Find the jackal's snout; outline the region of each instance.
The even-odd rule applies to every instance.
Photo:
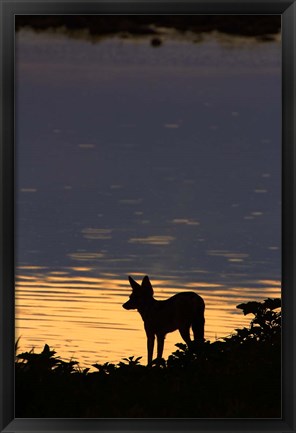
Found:
[[[127,310],[129,309],[128,303],[130,302],[128,301],[122,305],[123,308]]]
[[[130,300],[129,300],[123,304],[122,307],[127,310],[133,309],[137,308],[136,307],[132,301]]]

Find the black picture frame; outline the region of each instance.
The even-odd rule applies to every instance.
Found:
[[[0,129],[1,133],[0,230],[0,266],[1,290],[0,341],[0,432],[50,431],[55,432],[85,431],[112,432],[150,432],[181,431],[216,432],[220,431],[251,432],[271,431],[295,432],[295,323],[294,314],[296,310],[295,293],[295,241],[296,237],[295,226],[296,209],[295,190],[296,151],[295,120],[295,102],[296,98],[295,75],[296,43],[296,1],[280,0],[259,0],[240,1],[235,0],[171,1],[70,1],[22,1],[0,0],[1,58],[1,112]],[[17,419],[14,414],[14,229],[14,37],[15,33],[14,20],[16,14],[118,14],[279,14],[282,18],[282,88],[283,100],[282,123],[282,262],[283,333],[282,352],[282,419],[52,419]]]

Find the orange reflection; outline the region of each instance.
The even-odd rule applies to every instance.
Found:
[[[19,267],[16,282],[16,338],[20,338],[20,351],[29,350],[33,347],[40,351],[45,343],[54,348],[62,359],[76,358],[83,366],[89,366],[96,362],[118,362],[124,357],[135,355],[143,357],[142,363],[146,363],[146,340],[141,317],[136,311],[127,311],[122,308],[130,293],[129,282],[114,273],[106,273],[101,277],[85,276],[86,268],[66,268],[71,274],[65,276],[62,272],[40,272],[40,267],[26,267],[27,275]],[[248,326],[252,317],[243,315],[236,307],[239,303],[251,300],[262,300],[268,297],[280,297],[280,280],[262,280],[250,283],[249,287],[225,285],[200,281],[182,283],[175,278],[152,279],[156,299],[165,299],[183,290],[194,290],[204,298],[206,305],[206,319],[205,338],[212,341],[230,334],[238,327]],[[165,359],[176,349],[175,344],[182,341],[178,331],[167,335],[164,354]],[[258,286],[260,286],[260,296],[258,296]],[[140,279],[143,274],[136,274]]]

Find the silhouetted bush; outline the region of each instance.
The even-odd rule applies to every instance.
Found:
[[[249,328],[236,329],[232,335],[211,343],[207,340],[202,346],[189,348],[183,343],[176,344],[178,349],[165,360],[146,366],[140,364],[141,357],[130,356],[117,364],[107,363],[93,365],[95,372],[87,368],[81,369],[76,361],[63,362],[47,344],[41,353],[27,352],[16,355],[16,417],[121,417],[137,418],[158,417],[197,418],[201,417],[218,418],[276,418],[281,416],[281,303],[279,299],[268,299],[262,302],[250,302],[236,306],[246,314],[253,314]]]

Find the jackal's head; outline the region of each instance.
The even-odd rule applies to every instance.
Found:
[[[127,309],[128,310],[133,309],[137,309],[147,302],[148,301],[152,299],[153,295],[153,289],[149,279],[148,276],[145,276],[142,281],[141,285],[139,284],[129,276],[129,281],[132,288],[132,292],[127,302],[123,304],[123,308]]]

